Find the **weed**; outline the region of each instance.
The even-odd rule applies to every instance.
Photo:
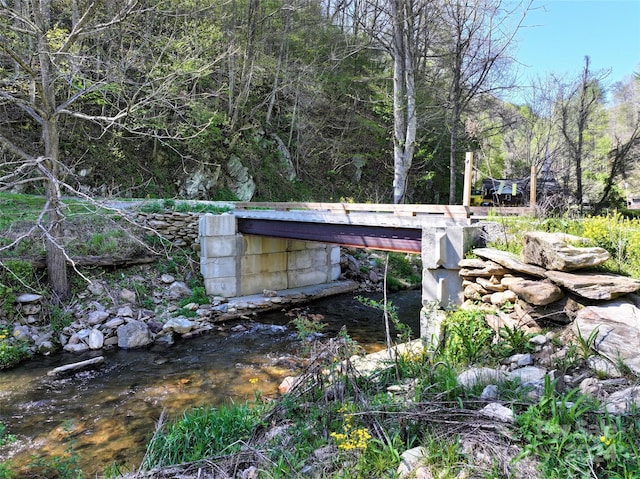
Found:
[[[523,455],[534,455],[538,459],[543,477],[551,479],[574,477],[582,471],[594,471],[594,477],[608,477],[625,478],[637,477],[640,472],[637,437],[640,425],[636,416],[622,417],[603,416],[597,412],[599,407],[585,396],[579,395],[578,391],[572,391],[563,397],[556,397],[553,383],[546,379],[544,397],[536,404],[531,406],[517,417],[518,430],[525,445]]]
[[[302,341],[302,350],[303,354],[309,354],[313,348],[313,343],[321,336],[321,332],[329,325],[320,321],[322,319],[321,315],[316,315],[298,314],[296,318],[291,321],[291,322],[295,327],[297,331],[297,336],[300,341]]]
[[[585,336],[584,338],[578,326],[577,331],[577,336],[576,341],[577,351],[581,358],[581,359],[586,360],[593,356],[597,354],[595,344],[598,334],[599,327],[594,328],[586,339]]]
[[[449,313],[444,323],[444,345],[443,356],[449,360],[456,364],[472,364],[481,359],[486,359],[491,349],[491,345],[496,332],[485,322],[485,314],[479,310],[458,310]]]
[[[531,352],[536,348],[530,343],[530,339],[535,335],[533,333],[529,333],[516,326],[513,327],[505,326],[498,331],[499,341],[495,344],[495,349],[498,354],[503,357],[510,356],[514,354]]]
[[[197,316],[197,312],[193,310],[184,307],[190,304],[194,303],[199,305],[210,304],[210,299],[207,295],[204,287],[200,286],[197,286],[192,289],[192,293],[189,297],[181,299],[178,304],[180,308],[176,311],[176,315],[180,315],[184,316],[188,318]]]
[[[160,426],[149,444],[145,458],[144,467],[148,468],[166,465],[176,464],[203,459],[224,453],[229,454],[240,450],[242,442],[247,440],[260,422],[258,409],[251,409],[247,404],[241,405],[232,404],[228,406],[222,406],[218,408],[204,407],[193,409],[184,413],[182,417],[173,422]]]
[[[297,330],[298,339],[305,341],[318,336],[328,325],[328,324],[320,322],[320,318],[316,317],[315,315],[310,317],[306,315],[299,314],[295,319],[291,321]]]
[[[358,457],[358,461],[355,468],[357,478],[388,477],[392,477],[396,470],[400,462],[400,450],[405,449],[400,437],[396,434],[388,443],[377,439],[370,440],[367,449]]]
[[[73,317],[70,311],[65,310],[57,306],[52,306],[50,312],[50,322],[52,330],[56,336],[62,332],[64,328],[70,325],[73,321]]]
[[[399,320],[397,307],[390,301],[384,302],[384,300],[375,300],[361,296],[357,296],[355,299],[361,303],[372,308],[383,311],[390,321],[394,328],[399,342],[405,342],[411,339],[412,332],[410,327]]]
[[[165,211],[165,207],[163,205],[160,201],[153,201],[149,202],[146,202],[140,207],[140,211],[147,213],[160,213]]]

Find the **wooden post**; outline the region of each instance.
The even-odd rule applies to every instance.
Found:
[[[530,189],[530,207],[536,207],[537,189],[537,173],[535,165],[531,166]]]
[[[467,152],[465,156],[465,170],[464,177],[463,200],[463,206],[469,207],[471,204],[471,197],[473,170],[473,152]]]

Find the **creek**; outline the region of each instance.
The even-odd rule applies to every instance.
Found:
[[[239,402],[252,401],[258,392],[264,397],[275,397],[283,377],[296,374],[299,355],[296,327],[290,322],[299,314],[315,315],[328,325],[324,332],[325,336],[334,336],[344,326],[350,336],[369,353],[384,349],[385,339],[382,313],[355,300],[353,295],[341,295],[315,301],[298,308],[259,314],[251,320],[222,324],[218,329],[200,337],[177,341],[174,346],[139,350],[111,350],[92,354],[105,356],[105,363],[100,368],[57,378],[46,375],[53,368],[93,357],[88,355],[57,354],[28,361],[16,368],[0,372],[0,422],[6,426],[6,432],[16,436],[17,441],[0,449],[0,461],[7,461],[20,470],[21,477],[30,477],[27,466],[36,457],[50,459],[73,451],[86,477],[98,477],[109,467],[116,465],[122,470],[133,470],[139,466],[147,443],[162,412],[170,419],[177,417],[186,409],[206,405],[218,405],[231,401]],[[388,298],[397,306],[400,320],[412,328],[414,338],[419,335],[420,289],[392,294]]]

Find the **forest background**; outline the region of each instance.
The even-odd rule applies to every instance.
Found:
[[[528,178],[533,165],[540,176],[558,181],[565,206],[618,207],[640,190],[638,139],[640,128],[639,75],[610,86],[606,71],[592,71],[588,56],[576,78],[542,77],[521,96],[521,105],[500,100],[515,89],[513,40],[532,3],[491,0],[122,0],[107,2],[84,0],[3,0],[0,9],[0,190],[45,194],[48,202],[42,217],[47,245],[49,272],[64,270],[62,196],[180,198],[218,200],[402,202],[455,204],[460,201],[464,151],[476,151],[476,178]]]

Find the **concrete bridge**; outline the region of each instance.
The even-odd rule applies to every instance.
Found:
[[[233,212],[220,215],[205,214],[200,218],[201,268],[207,294],[231,297],[262,293],[263,289],[280,290],[329,283],[340,277],[340,245],[421,254],[423,266],[422,281],[422,305],[435,300],[442,306],[461,303],[462,297],[462,284],[457,263],[478,239],[481,230],[471,219],[473,212],[469,207],[438,205],[387,205],[328,203],[236,203]]]

